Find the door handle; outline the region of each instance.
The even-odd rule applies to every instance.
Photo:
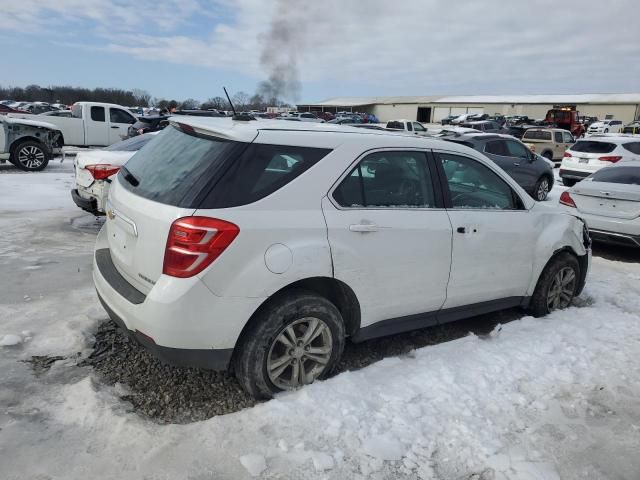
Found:
[[[110,128],[114,129],[118,129],[120,127],[116,126],[111,126]]]
[[[466,233],[466,228],[464,227],[458,227],[457,229],[457,233],[463,234]]]
[[[353,232],[362,232],[360,233],[373,232],[378,231],[379,227],[378,225],[374,224],[353,224],[349,226],[349,230]]]

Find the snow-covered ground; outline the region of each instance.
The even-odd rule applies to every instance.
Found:
[[[65,162],[38,174],[14,174],[10,168],[0,171],[0,479],[213,479],[226,478],[349,479],[382,478],[551,480],[558,479],[639,479],[640,473],[640,265],[636,256],[623,263],[595,257],[585,292],[574,307],[539,320],[524,316],[483,337],[471,336],[421,349],[405,357],[389,358],[358,371],[344,373],[244,411],[186,425],[159,425],[137,415],[120,397],[125,386],[107,387],[98,380],[90,367],[77,367],[77,362],[88,355],[92,333],[106,317],[94,294],[90,272],[92,242],[100,224],[76,208],[69,196],[73,164]],[[47,371],[37,373],[24,361],[39,355],[63,356]],[[556,202],[562,188],[554,188],[550,202]]]

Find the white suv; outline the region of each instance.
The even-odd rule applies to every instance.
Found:
[[[572,186],[577,182],[587,177],[601,168],[609,166],[622,160],[640,160],[640,137],[608,134],[609,135],[595,135],[579,140],[566,150],[559,170],[559,174],[565,186]]]
[[[444,141],[341,126],[192,117],[175,121],[128,161],[111,186],[106,222],[97,239],[93,275],[99,297],[112,319],[157,356],[175,364],[233,370],[244,388],[253,395],[263,397],[309,383],[328,374],[339,360],[347,337],[356,342],[515,306],[527,307],[537,316],[565,306],[582,290],[590,261],[590,240],[584,223],[575,216],[533,201],[508,175],[480,153],[468,147]]]
[[[592,123],[588,128],[586,133],[589,135],[597,133],[620,133],[622,130],[624,125],[622,121],[611,119],[609,120],[605,120]]]

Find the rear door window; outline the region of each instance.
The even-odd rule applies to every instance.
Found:
[[[426,156],[423,152],[411,151],[386,151],[373,153],[365,157],[350,173],[333,192],[333,197],[339,205],[348,208],[431,208],[435,206],[435,199],[432,180]]]
[[[590,140],[578,140],[570,149],[575,152],[587,153],[600,154],[610,153],[616,148],[616,144],[607,142],[603,142]]]
[[[103,107],[96,106],[92,106],[90,110],[91,119],[94,121],[99,122],[104,122],[105,120],[105,108]]]
[[[488,153],[501,156],[510,156],[506,146],[506,142],[503,140],[495,140],[487,142],[485,148],[485,152]]]

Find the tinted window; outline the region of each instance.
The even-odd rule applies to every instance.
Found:
[[[485,150],[486,153],[503,156],[510,156],[506,146],[506,142],[503,140],[493,140],[495,141],[490,141],[486,143]]]
[[[552,136],[550,131],[540,130],[528,130],[523,134],[523,139],[541,140],[552,141]]]
[[[409,131],[413,131],[412,125],[411,123],[407,123],[407,130]]]
[[[554,132],[554,141],[557,143],[563,143],[563,137],[562,132]]]
[[[628,143],[623,145],[623,148],[635,154],[640,155],[640,142],[631,142],[633,143]]]
[[[433,188],[425,154],[420,152],[396,152],[385,151],[371,154],[364,158],[350,173],[335,190],[333,194],[334,199],[343,207],[366,207],[373,208],[386,207],[409,208],[428,208],[435,206]]]
[[[136,151],[138,150],[152,139],[153,139],[154,135],[145,134],[138,136],[110,145],[102,150],[109,151]]]
[[[166,129],[157,135],[156,141],[151,142],[132,157],[118,175],[119,182],[129,190],[142,197],[162,203],[182,207],[195,208],[195,200],[228,158],[235,155],[243,144],[189,135],[174,127]],[[129,181],[132,177],[136,180]]]
[[[257,201],[278,190],[306,171],[332,151],[328,149],[277,145],[254,144],[248,146],[238,158],[230,160],[213,188],[203,202],[201,208],[223,208],[248,204]]]
[[[105,111],[104,107],[92,106],[90,112],[92,121],[104,122],[105,120]]]
[[[399,129],[403,130],[404,128],[403,122],[391,121],[389,123],[388,121],[386,128],[395,129]]]
[[[570,149],[575,152],[589,153],[600,154],[609,153],[613,151],[616,147],[616,145],[612,143],[589,140],[578,140]]]
[[[640,185],[640,166],[616,166],[614,167],[604,168],[596,172],[590,177],[592,181],[614,183],[627,184]]]
[[[120,109],[110,108],[110,123],[122,123],[131,124],[135,122],[135,118],[128,113]]]
[[[509,185],[491,170],[477,161],[463,156],[442,153],[438,155],[442,162],[451,195],[453,209],[486,209],[509,210],[518,209],[516,198]]]

